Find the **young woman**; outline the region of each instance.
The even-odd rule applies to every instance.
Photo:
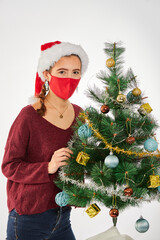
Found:
[[[7,240],[76,240],[72,231],[70,223],[70,216],[71,206],[60,207],[55,203],[55,195],[61,191],[54,183],[59,168],[67,164],[65,160],[71,156],[72,152],[67,146],[67,143],[70,139],[73,133],[72,127],[79,113],[82,109],[77,105],[72,103],[68,100],[75,90],[80,80],[81,76],[86,71],[88,63],[88,57],[84,50],[79,45],[63,42],[56,41],[56,42],[47,43],[41,46],[41,51],[36,78],[35,89],[35,96],[37,100],[34,104],[23,107],[11,126],[6,144],[2,165],[2,172],[7,178],[7,201],[9,212],[7,231]]]

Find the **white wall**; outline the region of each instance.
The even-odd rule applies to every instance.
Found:
[[[125,62],[125,69],[131,66],[136,76],[138,74],[139,86],[148,98],[148,101],[153,109],[152,115],[159,121],[160,117],[159,105],[160,99],[159,93],[160,91],[160,75],[159,71],[160,67],[160,63],[159,59],[160,53],[160,29],[159,25],[160,21],[160,0],[111,0],[66,0],[22,0],[0,0],[0,63],[1,95],[0,142],[0,156],[2,160],[4,151],[4,147],[10,126],[22,107],[28,104],[28,97],[34,94],[34,83],[38,59],[40,52],[40,45],[46,42],[59,40],[72,42],[81,44],[88,53],[90,60],[88,71],[82,80],[79,86],[79,92],[74,94],[70,101],[78,104],[83,107],[87,106],[91,102],[84,94],[84,89],[96,82],[97,86],[101,83],[95,77],[98,72],[105,69],[106,56],[103,50],[105,41],[123,41],[126,51],[124,55]],[[141,208],[130,208],[121,213],[118,219],[118,228],[121,233],[127,234],[138,240],[159,240],[160,229],[159,225],[160,205],[156,202],[148,204],[143,204]],[[109,209],[102,207],[102,211],[94,219],[90,219],[83,209],[73,209],[71,218],[73,229],[78,240],[83,240],[91,236],[103,231],[112,226],[112,222],[108,213]],[[5,239],[5,235],[8,211],[6,204],[6,178],[1,174],[0,177],[1,190],[0,205],[0,239]],[[135,222],[140,216],[141,212],[150,224],[150,228],[148,232],[144,234],[137,233],[134,227]],[[160,130],[157,130],[157,139],[160,140]]]

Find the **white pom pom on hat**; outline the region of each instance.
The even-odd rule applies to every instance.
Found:
[[[54,64],[56,62],[62,57],[64,56],[68,56],[72,54],[78,55],[81,60],[82,66],[82,75],[86,72],[88,65],[89,59],[88,61],[88,56],[81,46],[67,42],[54,41],[56,42],[51,42],[41,45],[41,52],[38,64],[37,72],[36,76],[35,89],[35,96],[41,92],[42,85],[44,84],[45,79],[43,75],[43,73],[45,70],[49,70]]]

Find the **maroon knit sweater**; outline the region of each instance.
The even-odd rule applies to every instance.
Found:
[[[76,104],[72,104],[75,112],[75,117],[70,127],[64,130],[52,124],[38,114],[34,108],[30,105],[24,106],[14,121],[10,129],[7,140],[2,165],[2,173],[8,178],[7,183],[7,205],[10,212],[14,207],[19,215],[41,213],[49,209],[59,207],[55,202],[55,195],[61,191],[53,182],[57,174],[48,174],[48,164],[54,152],[55,151],[63,147],[67,147],[67,143],[73,134],[73,129],[71,128],[74,124],[79,113],[82,109]]]

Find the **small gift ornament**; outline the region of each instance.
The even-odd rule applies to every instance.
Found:
[[[149,103],[144,103],[146,104],[142,104],[141,107],[142,107],[147,111],[145,112],[150,113],[152,110],[151,105],[150,107]]]
[[[152,110],[151,105],[150,107],[149,103],[144,103],[146,104],[142,104],[138,110],[139,113],[144,116],[145,115],[148,113],[150,113]]]
[[[160,186],[160,176],[158,175],[150,175],[149,178],[150,178],[148,184],[148,188],[158,188],[156,187]]]
[[[79,164],[86,166],[86,164],[90,158],[90,156],[86,153],[82,151],[78,153],[76,160]]]
[[[89,215],[90,218],[92,218],[98,214],[101,210],[97,205],[96,203],[92,204],[91,204],[85,212]]]

